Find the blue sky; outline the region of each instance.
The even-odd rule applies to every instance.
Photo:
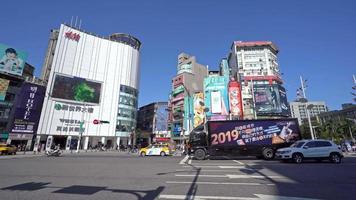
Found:
[[[264,1],[260,0],[238,1],[197,1],[154,1],[138,1],[134,0],[126,1],[92,1],[86,0],[71,1],[67,0],[55,1],[22,1],[8,1],[2,2],[0,17],[0,43],[10,45],[29,53],[28,62],[36,67],[36,76],[40,74],[47,46],[50,29],[58,28],[61,22],[70,22],[71,16],[79,16],[82,20],[82,29],[102,35],[109,35],[115,32],[121,32],[130,34],[136,37],[143,43],[141,53],[141,78],[139,104],[143,105],[155,101],[167,101],[171,79],[176,74],[177,56],[182,51],[196,56],[200,63],[209,65],[209,69],[216,69],[221,58],[226,57],[233,40],[249,41],[258,40],[271,40],[280,48],[279,59],[280,68],[283,73],[289,101],[295,99],[296,90],[299,86],[299,74],[308,79],[307,97],[311,100],[325,100],[330,109],[339,109],[341,104],[352,101],[351,89],[353,85],[352,74],[356,74],[356,25],[356,1],[321,1],[314,0],[282,1]]]

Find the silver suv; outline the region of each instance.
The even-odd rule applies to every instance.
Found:
[[[301,140],[296,142],[287,148],[282,148],[277,150],[276,154],[276,158],[284,160],[292,160],[296,163],[302,163],[304,159],[315,159],[319,161],[327,159],[334,163],[340,163],[343,156],[342,152],[336,144],[331,141],[318,139],[316,140]]]

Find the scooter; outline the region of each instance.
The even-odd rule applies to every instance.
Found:
[[[62,153],[63,152],[59,149],[53,149],[55,150],[51,149],[50,150],[45,152],[47,156],[52,156],[59,157]]]

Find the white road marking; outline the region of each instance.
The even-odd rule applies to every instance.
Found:
[[[237,171],[236,170],[232,170],[234,169],[231,170],[227,169],[228,170],[220,169],[201,169],[200,172],[228,172],[232,173]],[[243,170],[252,171],[254,172],[257,171],[256,169],[252,169],[247,168]],[[181,170],[177,169],[174,171],[179,172],[187,172],[187,170]],[[192,170],[192,172],[193,172],[197,170]]]
[[[204,177],[217,178],[221,178],[238,179],[247,179],[251,178],[262,179],[288,179],[287,177],[281,176],[277,176],[271,175],[273,176],[265,175],[267,176],[257,175],[242,175],[230,174],[226,174],[224,175],[199,175],[199,177]],[[193,174],[175,174],[175,176],[180,177],[194,177],[197,175]]]
[[[244,163],[237,160],[233,160],[233,162],[235,162],[241,165],[246,165]]]
[[[316,199],[305,198],[293,197],[285,196],[271,195],[259,194],[255,194],[253,195],[257,197],[238,197],[218,196],[205,196],[185,195],[160,195],[159,198],[162,199],[183,199],[206,200],[231,200],[262,200],[260,199],[267,200],[277,200],[275,199],[282,200],[314,200]]]
[[[190,165],[192,163],[192,159],[189,159],[188,164]]]
[[[254,200],[257,198],[251,198],[233,197],[215,196],[204,196],[186,195],[160,195],[159,198],[162,199],[176,199],[181,200],[179,199],[186,200],[184,199],[191,200],[205,200],[209,199],[222,200]]]
[[[186,164],[186,162],[189,157],[187,154],[180,162],[179,164],[182,164],[180,165],[185,164]]]
[[[224,175],[198,175],[198,177],[205,177],[220,178],[225,178],[228,176]],[[175,174],[175,176],[180,177],[194,177],[197,175],[193,174],[192,175],[190,174]]]
[[[209,165],[198,165],[193,167],[198,168],[202,168],[204,171],[204,168],[209,168],[226,169],[250,169],[254,170],[254,168],[252,167],[248,167],[244,165],[226,165],[222,166],[216,165],[215,166]],[[192,166],[188,166],[186,165],[181,167],[188,168],[193,168]]]
[[[241,185],[258,186],[272,186],[276,184],[271,183],[252,183],[234,182],[195,182],[195,184],[210,185]],[[167,184],[191,184],[194,182],[184,181],[166,181]]]

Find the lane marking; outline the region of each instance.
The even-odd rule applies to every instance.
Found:
[[[160,195],[159,198],[162,199],[187,199],[192,200],[190,199],[201,200],[211,200],[209,199],[216,200],[262,200],[260,199],[269,200],[277,200],[275,199],[282,200],[315,200],[317,199],[305,198],[301,197],[283,196],[276,195],[260,194],[252,194],[257,197],[242,197],[222,196],[206,196],[186,195]]]
[[[238,175],[234,174],[216,175],[202,175],[202,174],[198,176],[200,177],[204,177],[217,178],[221,178],[238,179],[248,179],[252,178],[259,179],[288,179],[288,178],[283,176],[269,175],[264,176],[262,175]],[[197,175],[193,174],[175,174],[176,177],[194,177]]]
[[[180,162],[179,164],[181,165],[186,164],[186,162],[189,157],[187,154]]]
[[[192,161],[192,159],[189,159],[188,164],[191,165]]]
[[[228,170],[220,169],[202,169],[199,171],[204,172],[229,172],[233,173],[234,172],[238,172],[235,170],[230,170],[226,169]],[[254,169],[247,168],[243,170],[250,171],[256,172],[258,170]],[[187,170],[183,170],[177,169],[174,171],[179,172],[187,172]],[[194,172],[197,170],[193,170],[190,172]]]
[[[228,176],[224,175],[198,175],[198,177],[205,177],[220,178],[225,178]],[[197,175],[193,174],[194,175],[188,174],[175,174],[175,176],[180,177],[194,177]]]
[[[241,165],[245,165],[246,164],[237,160],[232,160],[232,161],[237,163]]]
[[[276,184],[270,183],[252,183],[234,182],[194,182],[196,184],[207,185],[240,185],[257,186],[273,186]],[[167,184],[192,184],[193,182],[187,181],[166,181]]]
[[[170,199],[187,200],[204,200],[208,199],[223,200],[256,200],[256,198],[251,198],[233,197],[215,196],[204,196],[186,195],[161,195],[160,194],[159,199]]]

